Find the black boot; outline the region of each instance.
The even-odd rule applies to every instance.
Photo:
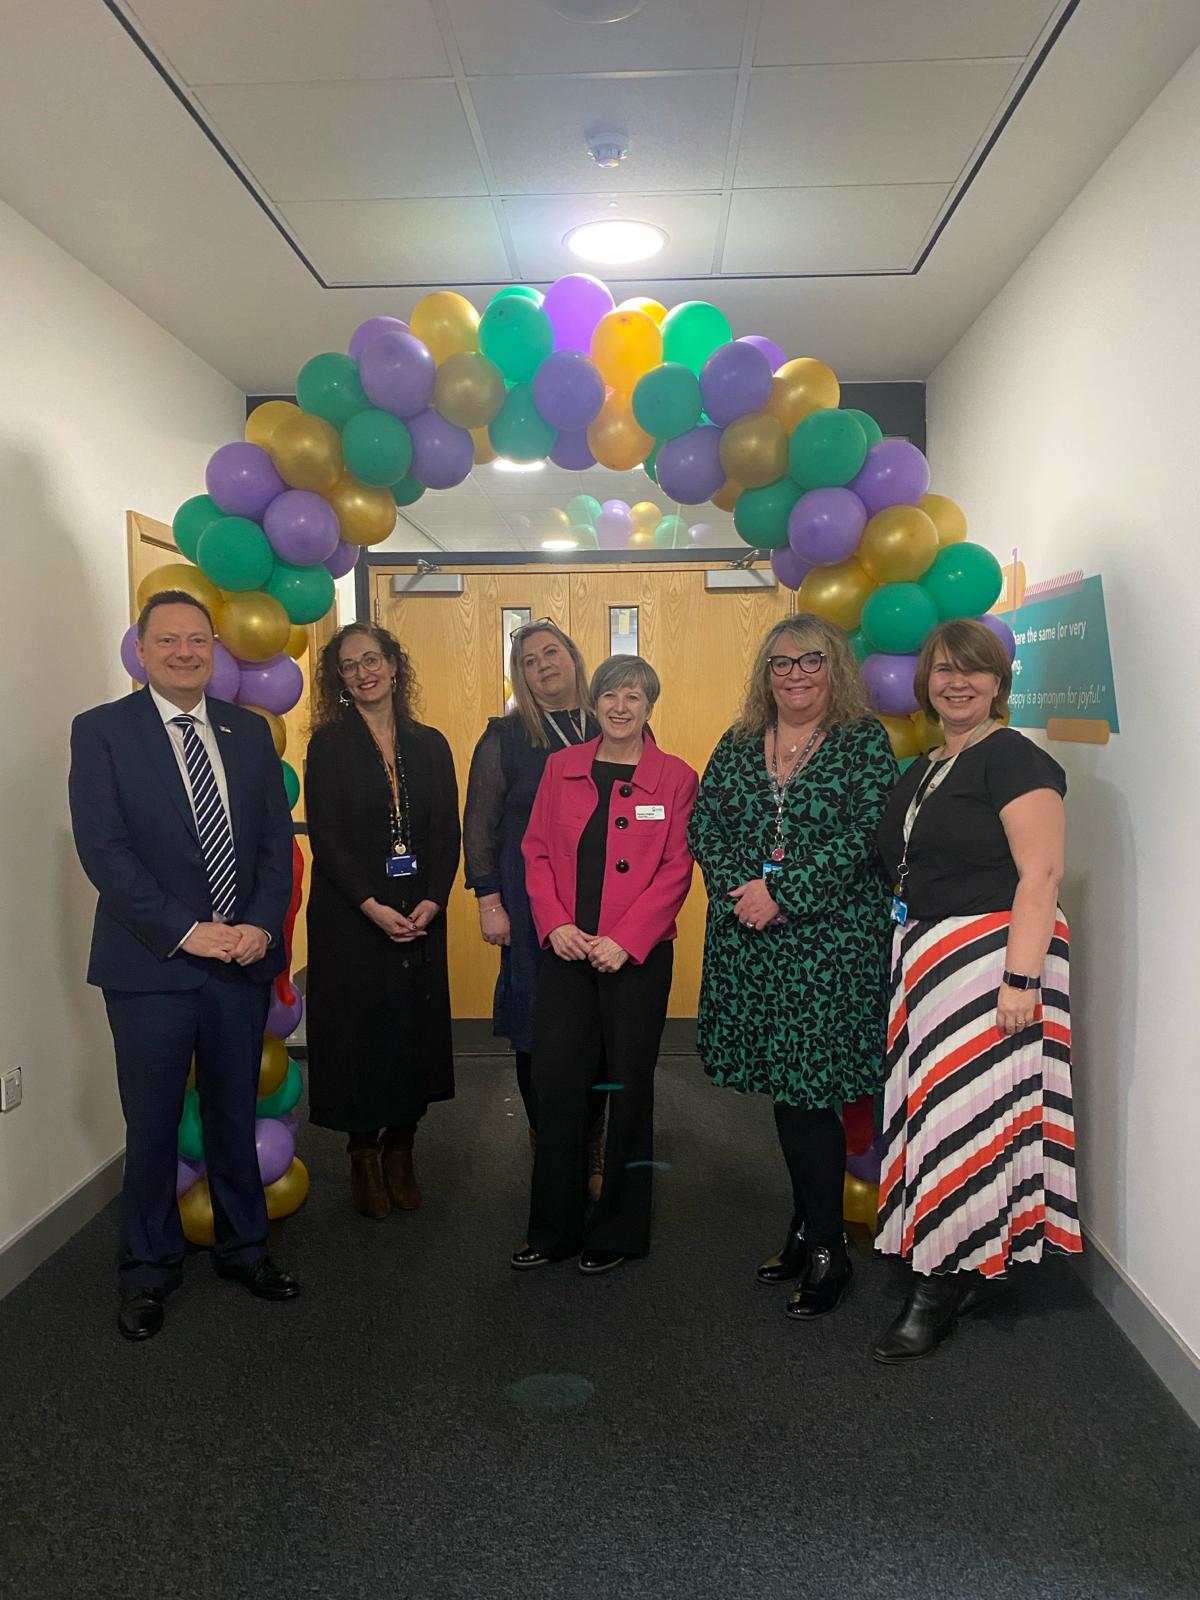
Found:
[[[965,1294],[970,1286],[963,1275],[951,1273],[937,1276],[916,1275],[902,1310],[873,1351],[874,1360],[886,1364],[897,1364],[931,1355],[952,1330]]]
[[[811,1248],[800,1285],[789,1298],[786,1308],[787,1315],[800,1319],[811,1319],[825,1315],[835,1310],[849,1286],[853,1271],[843,1240],[839,1239],[829,1245],[815,1245]]]
[[[801,1276],[807,1263],[807,1248],[805,1242],[805,1223],[799,1216],[793,1215],[785,1244],[777,1254],[761,1264],[756,1271],[757,1282],[772,1286]]]

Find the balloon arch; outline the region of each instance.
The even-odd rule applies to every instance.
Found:
[[[522,463],[547,459],[568,470],[643,468],[673,502],[732,511],[736,532],[748,546],[769,553],[778,580],[797,592],[799,609],[818,613],[846,630],[863,665],[868,694],[902,763],[916,756],[929,736],[912,691],[916,654],[931,628],[950,617],[981,616],[1013,655],[1012,631],[989,612],[1002,590],[1001,567],[989,550],[966,541],[966,518],[953,500],[929,491],[929,464],[915,444],[890,437],[864,411],[841,407],[839,379],[819,358],[792,357],[762,334],[737,337],[721,309],[703,300],[666,307],[646,297],[620,303],[596,277],[571,273],[541,292],[522,284],[500,289],[481,312],[459,293],[441,289],[418,300],[409,322],[377,315],[355,329],[346,352],[318,353],[298,373],[296,401],[268,400],[248,416],[244,439],[218,448],[206,466],[205,491],[181,504],[172,522],[177,545],[189,564],[160,566],[139,585],[138,606],[163,588],[183,588],[209,605],[218,631],[212,692],[264,715],[282,761],[287,739],[281,717],[300,700],[305,630],[333,605],[335,579],[353,569],[361,550],[390,536],[399,508],[464,481],[474,467],[500,457]],[[281,1042],[298,1025],[302,1003],[286,973],[277,981],[263,1054],[258,1129],[260,1165],[271,1215],[285,1216],[304,1200],[309,1178],[293,1147],[300,1074]],[[211,1243],[212,1221],[195,1092],[190,1089],[180,1133],[179,1205],[189,1239]],[[658,507],[644,501],[640,540],[620,537],[624,524],[590,496],[577,496],[567,506],[583,544],[673,546],[687,537],[678,515],[645,521]],[[847,1195],[870,1220],[870,1137],[848,1179],[865,1191]],[[142,677],[130,629],[121,657],[133,677]],[[299,799],[299,777],[283,762],[289,800]],[[299,849],[291,917],[299,902]]]

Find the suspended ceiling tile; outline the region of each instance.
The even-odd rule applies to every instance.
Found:
[[[614,208],[607,197],[586,195],[504,199],[503,209],[520,275],[534,281],[552,280],[565,272],[590,271],[612,285],[651,273],[656,277],[704,276],[711,272],[720,219],[721,197],[713,192],[623,196]],[[653,260],[622,268],[589,263],[572,254],[563,241],[569,231],[582,223],[627,218],[650,222],[662,228],[668,236],[666,247]]]
[[[179,0],[135,0],[130,8],[185,83],[296,83],[325,80],[449,76],[450,65],[428,0],[253,0],[204,0],[204,4],[181,4]]]
[[[223,138],[275,202],[483,194],[487,191],[455,85],[424,80],[403,84],[394,82],[208,86],[198,96]]]
[[[733,195],[722,265],[724,272],[744,274],[795,273],[846,273],[908,270],[950,191],[947,185],[888,185],[775,190],[742,190]]]
[[[721,186],[736,88],[735,73],[694,73],[675,76],[619,78],[592,77],[515,79],[485,78],[470,85],[499,189],[509,195],[711,188]],[[601,170],[588,155],[589,136],[607,128],[626,135],[630,154],[618,170]]]
[[[1006,60],[987,62],[933,62],[755,70],[752,76],[735,180],[738,187],[787,187],[796,185],[952,182],[958,176],[995,116],[1021,63]]]
[[[545,0],[493,0],[484,6],[479,0],[445,0],[467,73],[473,75],[578,72],[582,66],[592,72],[737,67],[747,7],[746,0],[650,0],[639,15],[617,22],[595,26],[561,17]]]
[[[399,200],[321,201],[290,204],[280,208],[282,218],[326,283],[374,285],[504,281],[509,277],[507,258],[491,202],[481,198]]]
[[[1061,0],[905,0],[808,0],[802,7],[793,0],[764,0],[754,54],[755,65],[852,62],[929,61],[958,58],[1017,57],[1029,53],[1052,13],[1061,8]]]

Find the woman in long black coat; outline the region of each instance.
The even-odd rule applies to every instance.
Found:
[[[347,1133],[354,1209],[373,1218],[421,1204],[412,1158],[415,1131],[430,1102],[454,1097],[445,909],[461,853],[457,790],[450,748],[442,734],[412,718],[413,673],[407,656],[388,631],[359,622],[342,627],[321,653],[316,682],[314,729],[307,754],[305,793],[313,866],[308,915],[307,1035],[312,1122]]]

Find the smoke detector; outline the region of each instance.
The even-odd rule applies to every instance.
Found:
[[[587,134],[587,151],[594,163],[603,170],[615,170],[629,157],[629,143],[628,136],[618,130],[610,129],[601,129]]]

